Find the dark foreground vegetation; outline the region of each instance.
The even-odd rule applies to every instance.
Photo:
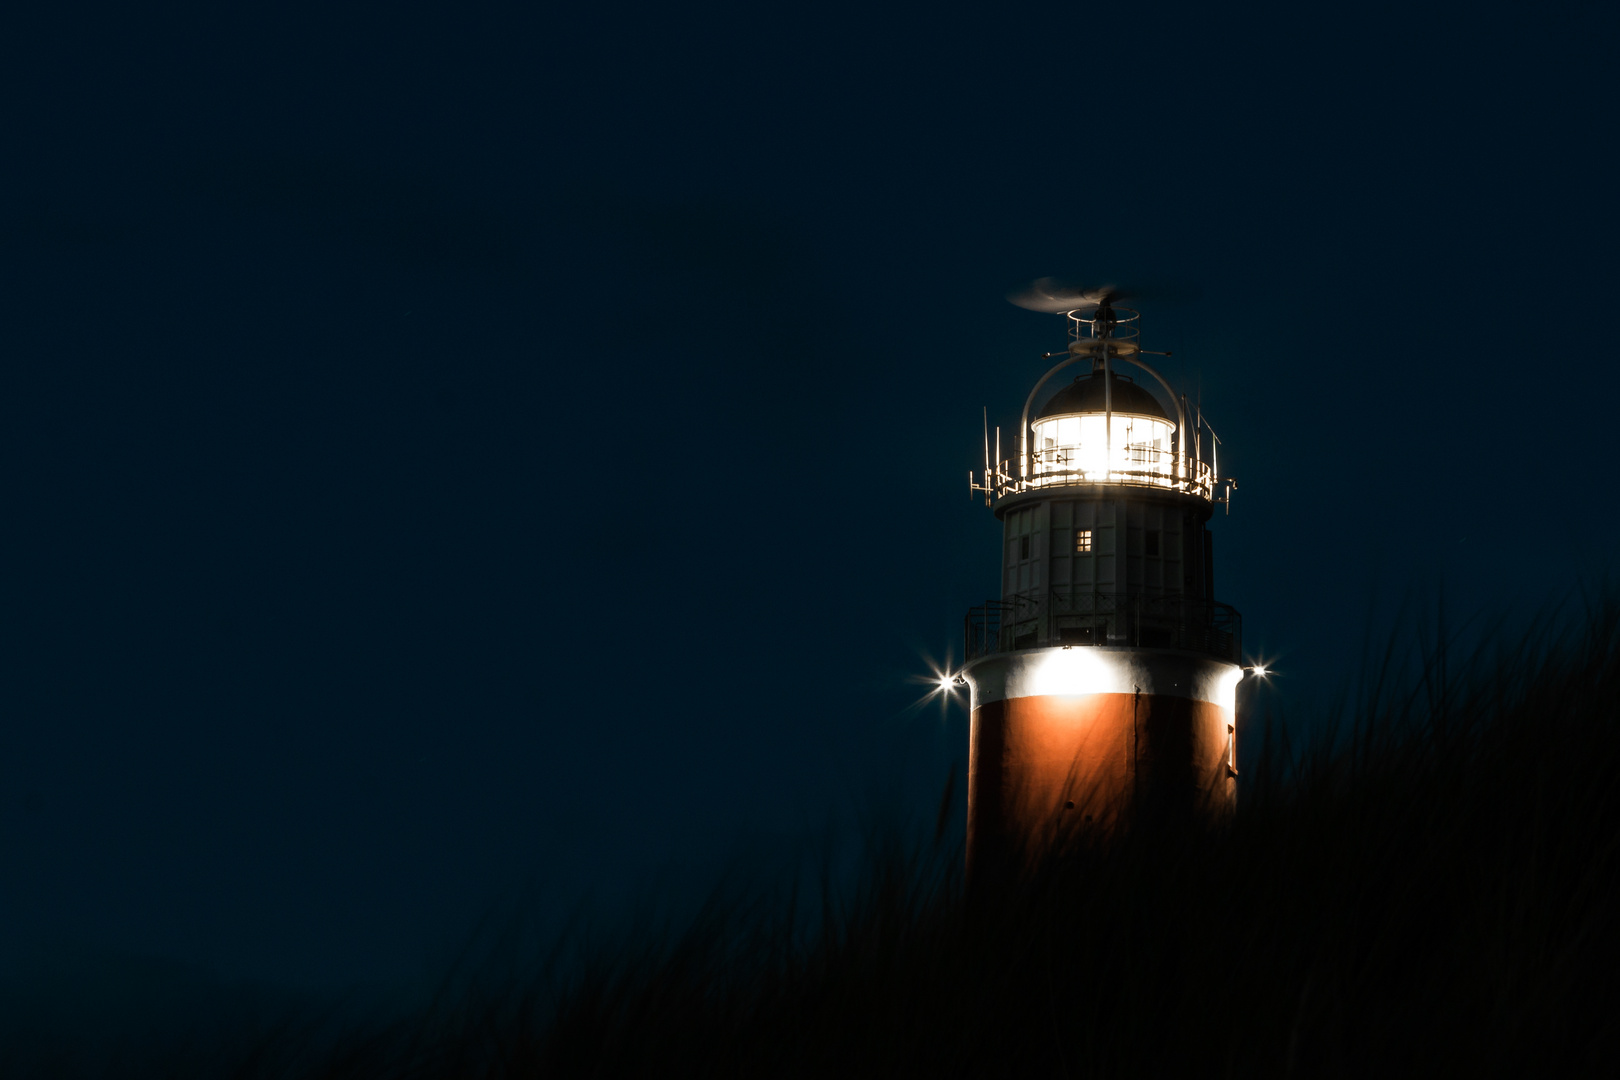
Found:
[[[392,1024],[323,1038],[299,1022],[126,1065],[126,1075],[270,1077],[799,1076],[1124,1076],[1611,1075],[1620,1054],[1615,920],[1620,917],[1620,607],[1606,602],[1556,633],[1550,623],[1461,660],[1434,647],[1405,675],[1390,658],[1374,659],[1337,732],[1306,747],[1290,746],[1278,722],[1256,714],[1245,737],[1266,741],[1230,827],[1196,834],[1140,830],[1105,841],[1076,835],[1062,856],[969,907],[963,896],[955,801],[916,843],[873,843],[852,889],[723,890],[678,932],[584,954],[556,951],[531,963],[511,939],[496,934],[425,1010]]]

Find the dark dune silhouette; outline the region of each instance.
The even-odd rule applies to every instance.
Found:
[[[252,1025],[208,1030],[209,1008],[198,1002],[197,1028],[157,1045],[126,1042],[122,1055],[92,1054],[66,1031],[11,1032],[5,1075],[304,1077],[1189,1075],[1346,1076],[1388,1071],[1429,1076],[1594,1073],[1616,1047],[1607,996],[1620,863],[1620,742],[1613,705],[1620,693],[1620,602],[1593,603],[1576,627],[1546,619],[1516,642],[1490,641],[1465,663],[1432,645],[1420,669],[1403,677],[1388,658],[1367,676],[1335,737],[1292,748],[1278,716],[1251,717],[1266,745],[1231,825],[1198,833],[1141,826],[1107,836],[1076,830],[1024,877],[963,897],[959,834],[945,810],[914,840],[874,834],[853,886],[723,888],[679,929],[588,945],[569,935],[543,950],[520,948],[521,925],[489,926],[428,1004],[388,1022],[337,1029],[309,1010],[260,1008]]]

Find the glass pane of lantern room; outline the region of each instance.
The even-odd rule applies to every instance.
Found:
[[[1154,421],[1152,425],[1150,446],[1152,451],[1153,472],[1165,483],[1169,483],[1172,473],[1172,460],[1169,450],[1169,440],[1171,425],[1167,422]]]
[[[1030,466],[1032,473],[1038,476],[1048,471],[1051,454],[1049,447],[1054,443],[1055,425],[1051,422],[1035,423],[1030,459]]]
[[[1127,449],[1130,439],[1130,424],[1128,418],[1116,416],[1113,421],[1112,428],[1111,451],[1109,459],[1110,479],[1124,479],[1119,475],[1121,471],[1131,467]]]
[[[1104,448],[1105,417],[1093,414],[1078,418],[1080,436],[1079,441],[1078,466],[1090,477],[1100,479],[1105,466],[1106,459]]]

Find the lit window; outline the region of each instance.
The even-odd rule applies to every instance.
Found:
[[[1075,553],[1087,553],[1091,551],[1091,530],[1087,529],[1084,529],[1075,531]]]

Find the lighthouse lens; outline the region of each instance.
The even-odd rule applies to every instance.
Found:
[[[1172,487],[1175,482],[1175,459],[1170,440],[1173,424],[1154,418],[1121,413],[1114,414],[1111,426],[1105,414],[1081,414],[1049,418],[1036,422],[1032,465],[1037,485],[1110,482]]]

